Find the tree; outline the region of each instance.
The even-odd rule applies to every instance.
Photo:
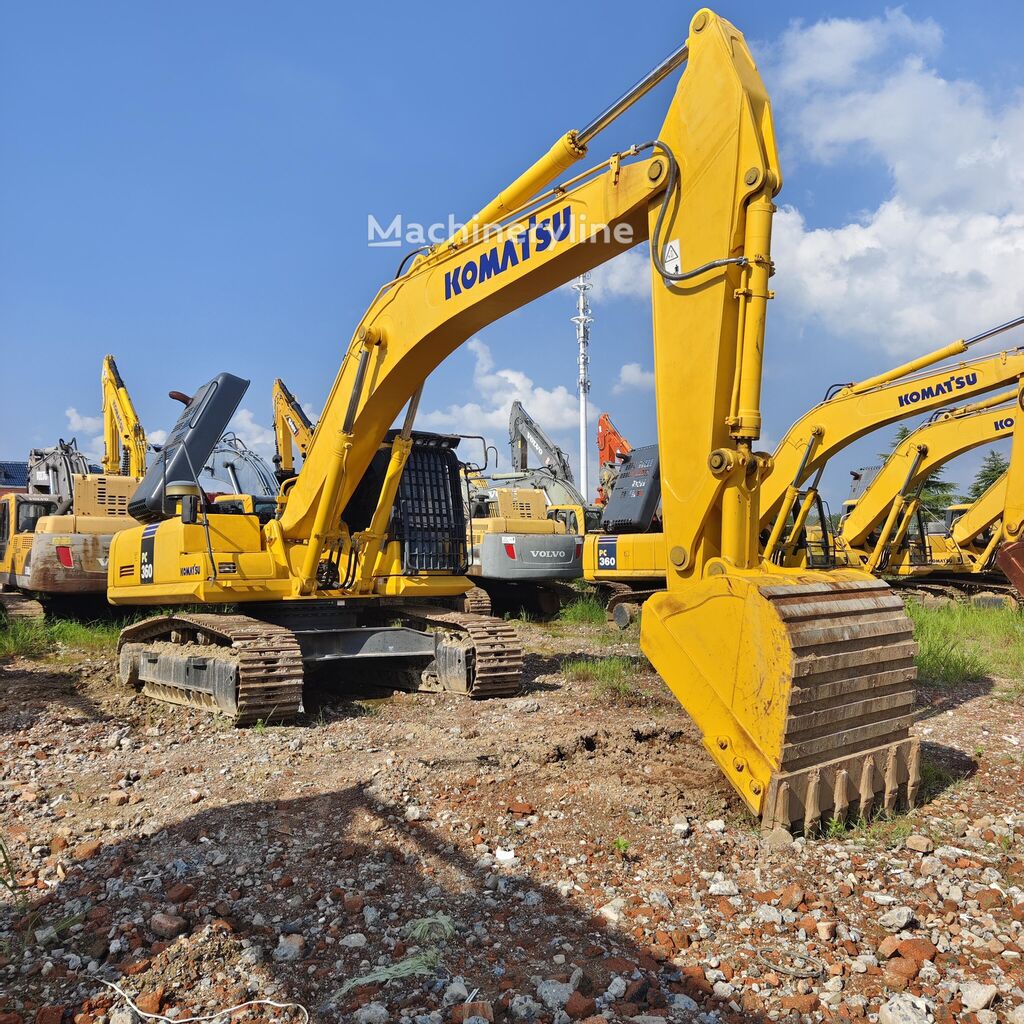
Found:
[[[973,500],[977,499],[1000,477],[1008,470],[1009,460],[999,451],[992,449],[984,457],[980,468],[969,488],[968,495]]]

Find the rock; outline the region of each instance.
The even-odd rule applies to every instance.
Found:
[[[384,1005],[378,1002],[371,1002],[356,1010],[352,1017],[357,1024],[388,1024],[390,1017],[388,1010]]]
[[[495,862],[499,864],[510,864],[515,862],[516,858],[514,849],[510,849],[497,847],[494,852]]]
[[[794,1010],[801,1014],[809,1014],[814,1012],[818,1008],[819,1002],[818,996],[812,993],[801,995],[786,996],[781,999],[781,1005],[783,1009]]]
[[[36,1024],[60,1024],[65,1011],[65,1007],[60,1005],[46,1005],[39,1008],[36,1015]]]
[[[124,806],[128,804],[129,800],[129,794],[123,790],[113,790],[108,796],[109,802],[114,806]]]
[[[721,878],[712,880],[709,886],[708,891],[710,895],[719,896],[735,896],[739,894],[739,890],[737,885],[733,880]]]
[[[906,993],[902,993],[892,997],[879,1009],[878,1024],[928,1024],[929,1019],[928,1006],[926,1000]]]
[[[899,956],[918,962],[933,961],[938,951],[935,945],[925,937],[916,937],[902,941],[897,948]]]
[[[443,997],[443,1005],[449,1005],[465,1002],[469,994],[468,989],[461,978],[456,978],[446,987]]]
[[[90,860],[98,854],[102,846],[101,840],[94,839],[83,842],[76,846],[72,853],[73,859],[80,861]]]
[[[627,987],[627,983],[622,977],[613,977],[606,990],[605,994],[609,999],[614,1000],[620,999],[625,994]]]
[[[195,887],[187,883],[176,883],[166,890],[165,894],[169,902],[177,904],[186,902],[195,895]]]
[[[521,994],[515,996],[510,1003],[509,1009],[513,1017],[522,1020],[532,1020],[542,1013],[545,1008],[539,1003],[527,995]]]
[[[406,820],[412,822],[419,821],[425,816],[422,808],[415,804],[411,804],[406,807],[404,815]]]
[[[713,833],[724,833],[726,826],[724,821],[720,819],[716,819],[706,822],[706,828]]]
[[[878,924],[889,932],[896,933],[908,928],[914,920],[914,912],[909,906],[897,906],[878,917]]]
[[[591,1016],[596,1013],[596,1003],[594,999],[586,996],[578,991],[574,991],[565,1004],[564,1008],[569,1017],[575,1020],[580,1020]]]
[[[689,996],[681,993],[674,993],[669,998],[669,1004],[672,1009],[690,1013],[696,1013],[700,1011],[700,1007],[698,1003]]]
[[[573,992],[573,986],[569,983],[552,980],[546,980],[539,983],[536,990],[537,997],[547,1008],[553,1012],[560,1010],[565,1006]]]
[[[792,883],[782,890],[779,900],[779,906],[785,910],[795,910],[804,902],[805,896],[803,889],[795,883]]]
[[[188,927],[187,921],[180,916],[159,912],[152,915],[149,922],[150,930],[160,938],[171,939],[183,933]]]
[[[110,1012],[108,1018],[109,1024],[139,1024],[140,1019],[136,1013],[129,1007],[119,1007]]]
[[[453,1007],[451,1018],[452,1024],[469,1024],[469,1020],[483,1020],[493,1024],[494,1014],[492,1004],[487,1001],[480,1000],[466,1003],[462,1003]]]
[[[990,984],[986,985],[975,981],[966,981],[961,984],[960,988],[961,1000],[966,1011],[976,1011],[988,1008],[994,1001],[998,993],[996,986]]]
[[[508,702],[507,706],[511,712],[518,714],[526,714],[535,713],[541,710],[541,705],[539,701],[531,698],[521,698]]]
[[[305,939],[302,935],[294,934],[288,934],[279,936],[278,944],[273,953],[274,960],[281,962],[292,962],[301,958],[305,948]]]
[[[755,918],[758,922],[779,925],[783,923],[783,917],[781,912],[778,908],[765,904],[757,906],[755,913]]]
[[[361,913],[364,907],[364,899],[362,895],[355,893],[346,893],[343,898],[343,905],[346,911],[351,914]]]
[[[163,1001],[164,992],[165,990],[163,985],[159,985],[155,988],[151,989],[145,991],[135,999],[136,1005],[141,1012],[147,1014],[159,1014]]]
[[[340,945],[350,948],[362,948],[366,946],[367,940],[364,934],[356,932],[345,936],[338,941]]]
[[[834,939],[837,928],[836,922],[830,921],[818,921],[816,927],[816,932],[819,938],[823,941],[830,941]]]
[[[905,847],[909,850],[920,853],[925,854],[931,853],[934,849],[934,844],[929,837],[918,834],[912,834],[905,840]]]
[[[1011,1010],[1008,1016],[1008,1024],[1024,1024],[1024,1003],[1021,1003]]]

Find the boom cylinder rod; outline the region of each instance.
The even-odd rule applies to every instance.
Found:
[[[581,130],[576,133],[577,142],[584,146],[599,133],[637,101],[688,60],[688,48],[685,43],[674,51]]]
[[[1005,323],[976,335],[969,339],[965,339],[964,343],[965,347],[969,347],[979,342],[1001,334],[1018,326],[1024,324],[1024,316],[1021,316]]]
[[[442,249],[462,244],[477,237],[481,231],[486,231],[551,183],[556,177],[586,155],[588,143],[633,104],[687,60],[688,49],[685,43],[666,58],[581,130],[568,132],[554,143],[552,147],[517,179],[477,213],[458,231],[451,237]]]

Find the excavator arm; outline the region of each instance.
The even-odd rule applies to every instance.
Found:
[[[147,444],[145,432],[112,355],[106,355],[103,361],[101,374],[104,441],[103,469],[106,474],[142,477],[146,475],[146,460]]]
[[[599,471],[600,482],[598,489],[597,505],[603,506],[607,503],[618,466],[622,457],[632,452],[632,446],[619,432],[607,413],[602,413],[598,421],[597,436]]]
[[[520,401],[516,400],[511,404],[508,431],[513,471],[520,472],[528,470],[530,462],[529,453],[531,449],[540,461],[540,465],[551,471],[556,478],[573,483],[574,479],[568,458],[564,451],[552,441],[548,435],[526,411]]]
[[[310,447],[315,427],[300,404],[281,379],[277,378],[273,383],[272,394],[275,437],[275,453],[274,460],[275,472],[280,482],[295,476],[294,449],[297,448],[304,460]]]
[[[992,396],[980,402],[941,413],[904,439],[891,454],[841,523],[838,540],[854,562],[872,571],[890,566],[891,551],[902,541],[919,506],[919,491],[929,476],[955,457],[981,445],[1012,436],[1016,419],[1015,406],[1006,404],[1017,398],[1017,389]]]

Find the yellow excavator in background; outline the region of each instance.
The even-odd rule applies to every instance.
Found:
[[[965,560],[958,548],[940,535],[930,535],[922,518],[921,492],[929,477],[957,456],[987,443],[1012,437],[1015,431],[1017,388],[966,406],[940,412],[900,442],[854,500],[847,503],[835,540],[837,565],[856,564],[868,570],[892,576],[917,576],[955,569],[966,570]]]
[[[1024,346],[945,366],[936,365],[1024,324],[1022,316],[968,338],[957,340],[918,358],[860,382],[833,386],[825,398],[791,426],[771,457],[771,470],[762,485],[758,528],[764,559],[779,564],[792,563],[794,548],[814,518],[823,518],[818,489],[824,470],[833,457],[865,435],[889,425],[942,407],[953,401],[973,398],[1014,383],[1024,372]],[[621,627],[630,623],[639,604],[662,589],[669,562],[666,538],[659,532],[639,532],[587,536],[584,547],[584,578],[612,591],[608,609]]]
[[[101,373],[102,401],[102,414],[104,437],[103,472],[109,476],[133,477],[139,480],[146,475],[147,467],[147,437],[113,357],[107,354],[103,361]]]
[[[187,467],[239,402],[246,383],[225,373],[198,391],[169,437],[162,466],[150,471],[131,506],[152,522],[116,536],[109,568],[109,599],[117,605],[207,604],[210,612],[182,611],[136,623],[120,636],[120,665],[124,681],[172,699],[225,707],[241,722],[298,709],[304,664],[349,668],[366,649],[377,666],[389,657],[422,685],[473,693],[499,677],[503,693],[518,688],[522,654],[507,624],[446,611],[443,603],[469,589],[457,467],[443,435],[416,435],[412,429],[423,382],[446,356],[486,325],[644,241],[650,240],[658,436],[662,452],[664,538],[670,564],[665,590],[649,599],[641,634],[641,649],[701,729],[706,749],[763,825],[815,829],[823,820],[916,802],[920,747],[909,731],[913,718],[916,643],[901,601],[883,582],[856,568],[823,573],[763,563],[758,544],[760,488],[771,461],[753,448],[761,429],[760,398],[775,196],[782,184],[769,99],[741,33],[707,8],[694,15],[687,41],[584,129],[570,132],[446,242],[413,257],[377,294],[355,332],[280,518],[261,526],[251,515],[218,515],[204,506]],[[656,140],[629,148],[550,188],[586,151],[599,132],[649,89],[686,64]],[[388,429],[405,406],[402,429]]]
[[[42,615],[42,606],[36,602],[62,603],[102,595],[106,588],[108,551],[113,534],[135,524],[128,516],[128,502],[146,468],[146,437],[111,355],[103,360],[101,376],[104,434],[103,472],[99,474],[73,441],[30,452],[27,494],[7,494],[0,498],[0,588],[10,592],[0,603],[10,615]]]
[[[276,478],[280,484],[295,476],[295,447],[304,461],[311,444],[315,428],[300,404],[281,379],[277,378],[273,383],[272,397],[276,451],[273,460]]]

